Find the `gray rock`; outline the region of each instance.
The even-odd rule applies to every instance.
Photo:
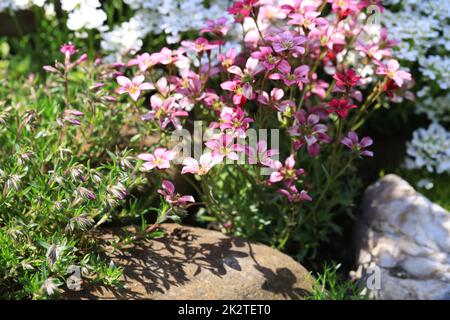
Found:
[[[148,240],[141,240],[137,243],[120,249],[114,249],[108,243],[117,238],[120,229],[110,229],[101,235],[100,242],[106,254],[115,265],[125,268],[121,281],[125,288],[118,288],[99,286],[86,286],[79,292],[67,290],[63,298],[68,299],[262,299],[301,299],[311,292],[312,279],[308,271],[290,257],[267,246],[228,236],[218,232],[199,228],[181,226],[174,224],[163,224],[166,235],[160,239]]]
[[[448,299],[450,295],[450,213],[414,190],[408,183],[399,177],[391,174],[384,177],[376,183],[368,188],[363,201],[362,216],[356,228],[356,238],[359,254],[357,262],[359,268],[351,274],[363,284],[378,271],[381,277],[380,288],[372,287],[367,290],[369,297],[380,299]]]

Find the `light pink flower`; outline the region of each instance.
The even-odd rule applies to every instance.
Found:
[[[385,57],[389,57],[393,55],[390,49],[381,49],[378,45],[374,44],[366,44],[360,41],[358,41],[355,47],[355,49],[364,53],[368,58],[380,61]]]
[[[324,18],[323,17],[319,17],[320,13],[318,12],[312,11],[308,11],[303,14],[296,13],[292,14],[289,15],[289,19],[288,24],[291,25],[295,25],[310,30],[316,29],[318,27],[324,27],[328,25],[328,21]]]
[[[257,101],[262,104],[270,106],[276,109],[281,112],[285,112],[288,107],[294,107],[295,105],[293,101],[289,100],[282,100],[282,99],[284,95],[284,91],[281,89],[277,88],[273,88],[270,93],[270,97],[267,92],[263,91],[259,93]]]
[[[138,155],[138,158],[145,161],[142,167],[147,171],[154,169],[155,167],[159,169],[166,169],[170,168],[170,161],[174,159],[176,152],[174,151],[168,150],[164,148],[156,148],[152,154],[145,153]]]
[[[131,66],[138,65],[140,71],[143,72],[152,67],[157,63],[155,57],[156,56],[151,55],[148,53],[144,53],[140,55],[138,55],[135,59],[131,59],[128,63],[128,66]]]
[[[270,47],[265,46],[261,46],[260,48],[259,46],[259,51],[256,51],[252,52],[251,57],[255,59],[258,59],[267,70],[273,70],[277,65],[280,61],[281,58],[275,55],[273,49]]]
[[[258,164],[258,160],[261,165],[268,167],[273,167],[274,165],[274,161],[271,157],[279,154],[279,151],[275,149],[268,149],[266,140],[260,140],[257,144],[256,149],[250,146],[246,146],[245,150],[248,155],[249,159],[249,164]]]
[[[166,65],[173,64],[180,69],[184,69],[189,67],[190,62],[188,58],[184,56],[185,50],[184,48],[180,48],[176,50],[172,50],[168,48],[164,47],[158,52],[152,54],[152,58],[156,64],[161,64]]]
[[[218,45],[213,43],[211,43],[205,38],[199,37],[201,38],[198,38],[194,41],[182,41],[181,44],[184,47],[199,54],[209,51],[217,47],[218,47]]]
[[[298,178],[298,177],[304,173],[304,169],[295,169],[295,162],[294,155],[290,155],[285,161],[285,166],[279,161],[275,161],[273,164],[273,168],[277,170],[277,171],[271,173],[269,180],[270,183],[275,183],[283,181],[286,186],[291,186]]]
[[[146,121],[151,120],[157,120],[161,128],[165,129],[168,124],[172,123],[177,130],[181,127],[179,117],[185,117],[189,115],[187,111],[183,110],[175,101],[174,97],[164,98],[160,94],[155,94],[150,98],[150,102],[152,110],[146,114],[142,116],[142,120]]]
[[[341,143],[357,154],[358,156],[362,156],[373,157],[373,152],[365,149],[373,144],[373,140],[369,137],[364,137],[359,141],[358,135],[354,132],[352,131],[347,134],[347,136],[342,139]]]
[[[146,82],[144,82],[145,78],[142,74],[138,76],[136,76],[131,80],[124,76],[117,77],[117,81],[120,86],[117,91],[120,94],[128,93],[133,100],[137,101],[139,97],[142,90],[151,90],[155,88],[153,84]]]
[[[220,54],[219,53],[217,57],[223,68],[227,69],[235,63],[235,61],[237,54],[236,50],[233,47],[224,54],[226,55]]]
[[[230,91],[234,93],[233,96],[233,104],[242,107],[244,106],[247,100],[251,100],[253,97],[253,89],[251,84],[249,83],[244,83],[243,86],[239,80],[236,81],[226,81],[222,83],[220,85],[223,90]]]
[[[174,206],[179,206],[183,207],[187,205],[189,203],[194,203],[195,199],[190,195],[186,195],[182,196],[180,194],[176,193],[175,192],[175,187],[172,182],[171,182],[167,180],[163,180],[162,185],[162,189],[158,189],[158,193],[160,193],[164,198],[167,202]]]
[[[223,159],[225,157],[233,161],[240,159],[236,152],[244,152],[244,147],[238,144],[234,143],[234,139],[232,135],[226,134],[222,134],[217,138],[215,138],[208,141],[205,144],[208,148],[212,150],[212,156],[220,155]]]
[[[227,17],[221,17],[216,20],[208,20],[205,22],[206,26],[202,29],[200,31],[201,34],[206,33],[212,33],[218,36],[218,37],[222,37],[226,35],[227,34],[229,29]]]
[[[226,107],[221,111],[219,123],[214,122],[209,126],[216,129],[220,128],[221,131],[229,130],[234,133],[236,133],[240,136],[245,135],[246,130],[249,128],[249,124],[255,121],[251,118],[246,116],[245,111],[240,108],[234,108],[236,109]]]
[[[391,60],[386,63],[388,64],[378,63],[378,65],[379,66],[376,70],[376,74],[382,75],[386,75],[389,79],[395,80],[393,81],[400,87],[403,85],[404,81],[410,81],[412,78],[410,73],[400,70],[399,71],[400,66],[397,60]]]
[[[199,161],[189,157],[184,159],[183,163],[184,167],[182,169],[182,174],[188,173],[201,175],[206,175],[214,166],[221,162],[223,157],[221,155],[217,155],[213,156],[212,153],[208,152],[201,155]]]

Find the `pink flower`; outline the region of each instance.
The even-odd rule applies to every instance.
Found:
[[[189,67],[190,62],[188,58],[184,54],[186,50],[182,48],[175,50],[171,50],[165,47],[158,52],[152,54],[152,58],[155,62],[155,64],[171,65],[172,64],[176,66],[180,69],[184,69]]]
[[[200,34],[207,33],[212,33],[219,37],[221,37],[225,36],[228,32],[229,28],[228,23],[228,21],[226,17],[221,17],[216,20],[207,20],[205,24],[207,26],[200,30]]]
[[[128,93],[135,102],[139,97],[142,90],[149,90],[154,89],[154,85],[147,82],[143,82],[146,78],[142,75],[138,75],[140,76],[136,76],[131,80],[124,76],[117,77],[117,81],[120,86],[117,91],[119,94]]]
[[[138,155],[138,158],[145,161],[142,167],[147,171],[154,169],[155,167],[159,169],[166,169],[170,168],[170,161],[174,159],[176,152],[168,150],[164,148],[156,148],[152,154],[145,153]]]
[[[261,46],[260,48],[259,46],[259,51],[254,51],[251,55],[252,58],[258,59],[267,70],[272,70],[276,67],[279,62],[281,58],[276,56],[273,51],[271,47]]]
[[[327,143],[332,142],[330,138],[327,134],[327,126],[319,123],[320,119],[318,115],[314,114],[310,114],[307,116],[305,110],[301,110],[294,114],[295,119],[294,126],[288,130],[291,136],[296,137],[294,144],[295,151],[299,149],[306,144],[308,153],[312,156],[317,156],[320,151],[320,143]]]
[[[162,189],[158,189],[158,193],[160,193],[164,198],[167,202],[174,206],[179,206],[183,207],[187,205],[189,203],[194,203],[195,199],[190,195],[186,195],[182,196],[180,194],[176,193],[175,192],[175,187],[172,182],[171,182],[167,180],[163,180],[162,185]]]
[[[349,69],[343,73],[336,73],[333,77],[336,81],[336,86],[338,87],[351,88],[353,87],[361,84],[361,80],[360,82],[361,77],[357,75],[355,71],[353,69]]]
[[[350,100],[347,100],[343,98],[339,99],[341,100],[333,99],[333,100],[329,102],[329,107],[327,110],[328,114],[335,113],[341,118],[346,118],[350,109],[354,109],[358,107],[357,106],[353,104],[351,104]]]
[[[241,0],[243,1],[238,1],[234,2],[232,6],[227,10],[230,14],[234,16],[236,22],[243,22],[244,18],[249,17],[251,14],[253,9],[257,4],[259,0]]]
[[[348,15],[353,15],[358,12],[360,11],[358,1],[354,0],[327,0],[328,3],[332,3],[332,8],[333,12],[338,13],[338,14],[341,19],[345,19]]]
[[[142,53],[144,54],[138,55],[135,59],[131,59],[128,63],[128,66],[131,66],[138,65],[140,71],[143,72],[152,67],[157,63],[154,55],[151,55],[147,53]]]
[[[142,120],[146,121],[151,120],[158,120],[159,124],[162,129],[165,129],[167,125],[171,122],[177,130],[181,127],[180,121],[177,117],[185,117],[189,115],[187,111],[184,110],[176,103],[174,98],[172,97],[165,99],[158,94],[154,94],[150,99],[150,102],[152,110],[146,114],[142,116]]]
[[[303,84],[309,83],[309,73],[310,69],[308,65],[302,65],[296,68],[292,74],[291,71],[291,66],[287,62],[284,61],[279,64],[278,69],[281,73],[274,73],[269,76],[270,79],[277,80],[282,80],[287,86],[291,86],[297,84],[300,90],[303,88]]]
[[[61,45],[60,50],[60,52],[66,56],[66,57],[70,57],[71,55],[75,54],[77,50],[76,49],[74,45],[70,42],[69,43]]]
[[[225,157],[233,161],[240,159],[236,152],[243,152],[245,148],[238,144],[233,144],[233,136],[228,134],[221,134],[218,138],[212,139],[206,142],[205,144],[208,148],[212,150],[212,156],[220,155],[223,159]]]
[[[303,190],[299,192],[296,186],[294,185],[290,185],[292,186],[287,187],[287,189],[278,189],[277,192],[282,195],[286,196],[289,202],[293,203],[307,201],[312,201],[312,199],[307,192],[307,191]]]
[[[216,125],[214,122],[211,127],[219,127],[223,131],[229,130],[236,133],[241,136],[245,134],[246,130],[249,128],[249,124],[253,122],[253,118],[247,117],[243,109],[239,108],[231,109],[233,108],[224,108],[220,116],[220,124]]]
[[[245,150],[248,155],[249,159],[249,164],[257,164],[258,162],[264,166],[269,167],[273,167],[274,165],[274,160],[271,159],[271,157],[279,154],[279,151],[275,149],[268,149],[266,140],[261,140],[257,142],[256,151],[254,147],[246,146]]]
[[[213,156],[212,153],[208,152],[201,155],[199,161],[189,157],[184,159],[183,163],[184,167],[182,169],[182,174],[188,173],[201,175],[206,175],[215,165],[221,162],[223,157],[221,155],[217,155]]]
[[[298,178],[298,177],[304,173],[304,169],[295,169],[295,162],[294,155],[290,155],[285,161],[284,167],[280,161],[275,161],[273,164],[273,168],[277,170],[270,175],[269,182],[271,183],[275,183],[283,181],[286,186],[291,186]]]
[[[209,51],[219,46],[216,44],[211,43],[205,38],[199,37],[201,38],[198,38],[194,41],[182,41],[181,44],[182,46],[195,52],[199,54]]]
[[[400,70],[399,71],[400,66],[398,62],[398,61],[392,59],[387,62],[387,64],[378,63],[378,67],[379,66],[376,70],[376,74],[385,75],[390,79],[394,80],[395,83],[400,87],[402,86],[405,80],[409,82],[412,78],[410,73]]]
[[[240,81],[226,81],[220,84],[221,88],[224,90],[230,91],[234,93],[233,98],[233,104],[242,107],[244,106],[247,100],[251,100],[253,97],[253,89],[250,83],[245,83],[242,86]]]
[[[300,46],[306,42],[306,38],[302,36],[296,36],[290,31],[285,31],[277,36],[267,37],[267,40],[271,40],[273,48],[276,53],[280,53],[286,51],[292,53],[296,56],[305,52],[305,48]]]
[[[259,103],[270,106],[276,109],[281,112],[285,112],[288,107],[294,107],[295,105],[293,101],[287,100],[282,100],[284,93],[282,89],[277,88],[273,88],[270,93],[270,98],[269,95],[264,91],[260,92],[257,99]]]
[[[222,67],[226,69],[234,64],[237,54],[235,49],[233,48],[228,51],[227,51],[225,55],[221,54],[218,54],[217,59],[218,57],[219,62],[221,62]]]
[[[320,27],[324,27],[328,25],[328,21],[325,18],[319,17],[320,13],[315,11],[308,11],[300,15],[299,13],[290,14],[288,24],[290,25],[294,25],[299,26],[305,29],[311,30],[315,29],[319,26]]]
[[[356,46],[355,49],[364,53],[365,53],[368,58],[380,61],[385,57],[390,57],[392,54],[391,50],[387,49],[381,49],[378,45],[372,44],[364,44],[363,42],[359,41],[358,41]]]
[[[362,156],[373,157],[373,152],[368,150],[365,150],[366,148],[373,144],[373,140],[369,137],[363,137],[360,142],[358,136],[355,132],[352,131],[347,134],[347,136],[342,139],[341,143],[357,154],[358,156]]]

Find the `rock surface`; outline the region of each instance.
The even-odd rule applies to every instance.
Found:
[[[355,278],[362,279],[361,283],[365,284],[368,277],[374,275],[376,270],[380,271],[380,288],[373,288],[368,292],[370,297],[381,299],[450,299],[450,213],[438,205],[433,203],[416,191],[406,181],[395,175],[387,175],[369,188],[366,192],[363,202],[363,212],[361,220],[356,229],[356,240],[359,247],[358,270],[352,274]],[[380,269],[372,269],[375,265]]]
[[[107,255],[116,265],[125,268],[121,281],[125,288],[116,288],[100,286],[86,286],[79,292],[67,291],[63,298],[68,299],[301,299],[311,291],[312,279],[307,270],[288,256],[265,245],[254,243],[238,238],[232,238],[215,231],[172,224],[162,224],[167,235],[159,239],[144,240],[116,251],[107,243],[116,238],[119,230],[110,230],[102,235],[100,240]]]

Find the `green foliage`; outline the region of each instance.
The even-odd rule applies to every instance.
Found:
[[[338,270],[341,265],[333,263],[331,264],[324,264],[322,272],[317,274],[314,280],[313,290],[311,295],[306,299],[313,300],[361,300],[365,297],[361,295],[361,291],[358,287],[357,284],[348,280],[343,280],[339,275]]]

